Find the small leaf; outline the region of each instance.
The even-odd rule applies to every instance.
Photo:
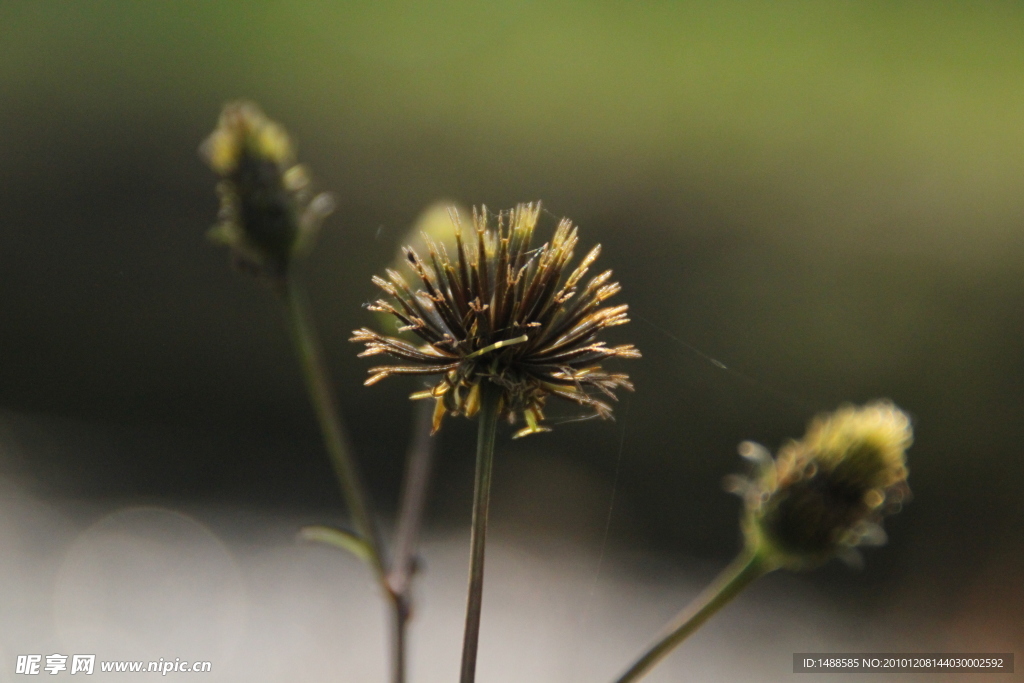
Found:
[[[298,536],[301,540],[327,544],[348,551],[365,562],[370,563],[372,555],[371,550],[364,540],[347,530],[321,525],[312,525],[301,528]]]

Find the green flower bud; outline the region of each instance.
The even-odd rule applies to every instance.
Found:
[[[757,464],[754,479],[732,478],[730,487],[745,499],[744,530],[748,545],[764,555],[773,565],[794,569],[814,568],[835,556],[850,562],[860,561],[855,546],[884,543],[885,537],[880,525],[883,516],[896,512],[909,497],[905,451],[913,441],[909,417],[889,401],[877,401],[861,407],[846,406],[812,421],[804,438],[783,446],[774,461],[765,449],[748,441],[741,444],[740,453]]]
[[[210,166],[221,178],[218,188],[221,204],[218,223],[209,233],[210,239],[231,247],[237,264],[255,273],[277,279],[285,277],[294,256],[310,246],[322,221],[332,210],[333,204],[329,194],[312,195],[308,176],[303,166],[295,164],[293,147],[285,129],[268,119],[256,105],[248,102],[235,102],[224,106],[217,128],[201,146],[200,152]]]

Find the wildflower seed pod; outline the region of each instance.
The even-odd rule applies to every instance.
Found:
[[[389,265],[405,279],[414,281],[419,278],[406,255],[407,248],[421,254],[428,253],[428,240],[433,241],[437,250],[443,246],[449,253],[455,252],[457,247],[452,226],[457,216],[472,214],[468,208],[455,202],[440,200],[423,209],[406,233],[395,253],[395,257]],[[377,324],[380,328],[392,331],[398,337],[406,341],[416,342],[418,338],[413,332],[403,329],[402,323],[388,312],[379,312],[374,315]]]
[[[235,102],[224,106],[218,126],[200,148],[200,153],[221,179],[217,189],[220,199],[219,221],[209,233],[210,239],[231,247],[237,266],[276,280],[284,277],[294,257],[311,245],[322,221],[334,207],[328,194],[313,195],[305,168],[295,163],[293,145],[283,128],[267,118],[254,103]]]
[[[748,441],[740,445],[740,453],[755,463],[756,471],[753,479],[731,478],[729,487],[744,498],[745,508],[744,530],[748,546],[760,552],[775,566],[793,569],[813,568],[836,556],[854,564],[860,561],[855,546],[885,543],[880,523],[885,515],[896,512],[909,497],[905,451],[913,441],[909,417],[889,401],[877,401],[861,407],[846,406],[812,421],[804,438],[783,446],[774,461],[765,449]]]
[[[612,357],[637,358],[641,355],[632,345],[609,346],[596,338],[606,328],[627,323],[627,305],[603,307],[602,303],[620,290],[607,271],[580,285],[601,250],[596,246],[574,270],[565,275],[578,241],[576,229],[568,219],[561,220],[550,242],[538,248],[530,247],[540,210],[540,204],[521,204],[511,211],[498,213],[496,226],[488,221],[486,207],[473,213],[473,230],[467,239],[454,212],[454,257],[450,257],[446,247],[426,237],[427,259],[408,246],[404,254],[421,287],[414,290],[397,270],[387,270],[388,279],[377,277],[372,281],[389,296],[367,307],[372,311],[390,315],[424,344],[418,345],[364,328],[354,331],[351,341],[366,345],[360,356],[387,354],[404,363],[371,368],[367,386],[395,374],[442,376],[433,388],[413,394],[413,399],[437,399],[433,429],[437,431],[445,414],[473,417],[479,409],[481,382],[490,382],[501,389],[501,413],[512,423],[521,415],[525,424],[516,437],[549,430],[541,424],[546,397],[555,396],[593,409],[599,417],[611,417],[611,406],[593,394],[614,399],[616,389],[633,390],[626,374],[605,372],[599,363]]]

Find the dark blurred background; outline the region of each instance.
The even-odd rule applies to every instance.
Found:
[[[618,405],[616,422],[567,422],[551,434],[499,445],[495,528],[577,538],[680,557],[723,561],[737,548],[738,501],[721,491],[721,477],[742,467],[735,444],[749,438],[773,448],[801,434],[809,417],[845,402],[889,397],[915,417],[916,442],[909,454],[914,503],[888,523],[890,545],[870,553],[862,573],[833,565],[800,579],[850,609],[908,609],[950,625],[953,633],[987,633],[984,647],[1010,649],[1022,642],[1024,489],[1024,8],[1018,3],[546,3],[40,2],[6,0],[0,8],[0,425],[7,436],[0,473],[43,499],[236,505],[338,516],[341,505],[275,301],[269,291],[230,270],[226,254],[203,239],[216,214],[215,180],[195,151],[228,99],[251,98],[291,131],[319,186],[334,193],[338,205],[304,270],[346,418],[384,517],[395,507],[416,382],[397,379],[363,389],[366,367],[347,333],[372,321],[361,305],[376,295],[369,279],[389,263],[422,210],[442,198],[497,209],[541,198],[551,227],[564,214],[581,226],[582,244],[604,244],[599,266],[614,268],[634,317],[613,339],[637,344],[645,358],[622,364],[638,388]],[[468,526],[474,424],[450,419],[442,433],[430,524]]]

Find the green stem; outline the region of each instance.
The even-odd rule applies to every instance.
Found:
[[[460,683],[474,683],[477,657],[482,601],[485,548],[488,519],[495,439],[501,399],[501,389],[487,380],[482,380],[480,387],[481,397],[477,447],[470,557],[470,567],[466,622],[463,647]]]
[[[774,569],[761,553],[754,549],[746,549],[696,598],[665,628],[664,635],[653,645],[625,672],[617,679],[615,683],[627,683],[638,680],[651,668],[690,635],[696,631],[713,615],[755,580]]]
[[[357,465],[351,454],[335,396],[330,385],[326,366],[304,293],[300,285],[288,278],[283,281],[280,292],[285,305],[289,329],[299,358],[308,392],[321,429],[327,451],[357,532],[366,547],[372,569],[392,610],[393,629],[392,646],[392,682],[403,683],[405,675],[405,646],[404,629],[407,618],[405,603],[390,587],[379,534],[370,512],[366,490],[358,471]]]

